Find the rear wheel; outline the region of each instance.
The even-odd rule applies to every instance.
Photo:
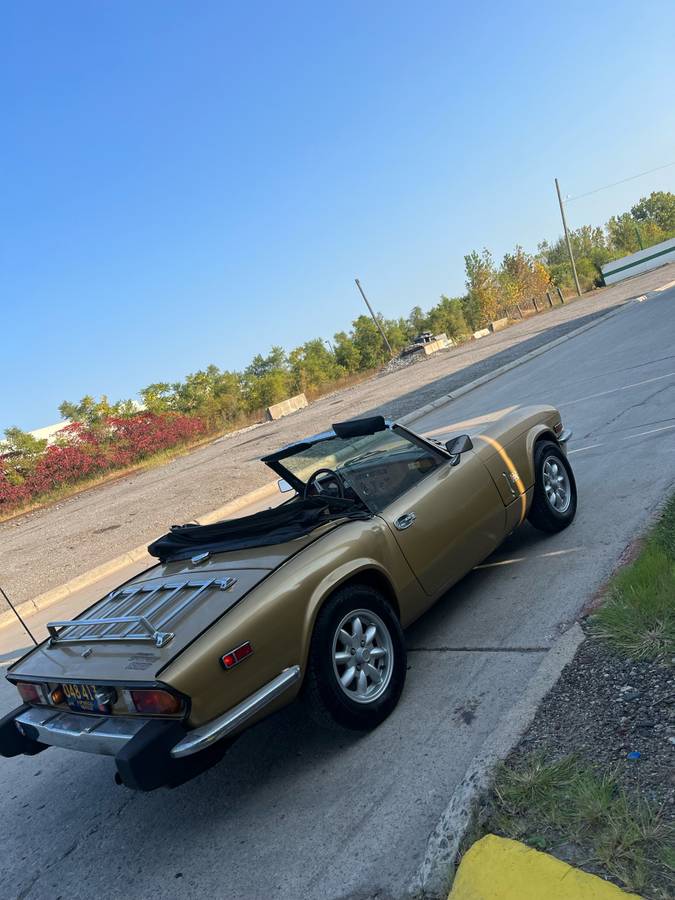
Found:
[[[577,506],[577,492],[575,479],[570,463],[558,445],[552,441],[541,441],[535,445],[534,457],[535,482],[533,499],[528,517],[532,525],[543,531],[551,533],[563,530],[574,520]]]
[[[305,694],[314,718],[322,724],[335,724],[355,730],[370,730],[380,724],[396,706],[402,691],[406,673],[406,655],[402,629],[394,611],[381,593],[368,585],[351,584],[336,592],[321,609],[317,618],[310,650],[305,687]]]

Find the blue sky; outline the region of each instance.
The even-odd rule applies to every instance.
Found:
[[[487,245],[498,258],[518,242],[533,251],[541,237],[555,238],[561,231],[552,178],[557,174],[565,191],[573,196],[675,159],[672,47],[675,3],[621,3],[366,3],[86,2],[28,2],[3,5],[0,35],[0,73],[2,202],[0,206],[0,298],[3,332],[0,427],[35,428],[58,420],[57,404],[89,393],[128,398],[149,382],[175,379],[212,363],[235,370],[277,342],[289,348],[315,336],[330,337],[364,311],[352,279],[358,275],[376,308],[391,317],[464,290],[463,254]],[[600,223],[654,189],[675,190],[675,167],[569,204],[570,224]]]

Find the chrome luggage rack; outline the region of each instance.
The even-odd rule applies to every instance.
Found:
[[[159,647],[165,646],[174,636],[174,632],[161,630],[181,613],[209,588],[230,590],[236,582],[236,578],[227,577],[222,579],[170,581],[155,585],[133,585],[115,590],[109,594],[92,609],[89,617],[49,622],[46,626],[50,636],[48,646],[55,644],[89,643],[96,641],[131,641],[150,642]]]

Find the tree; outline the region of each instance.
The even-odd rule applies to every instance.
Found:
[[[169,383],[163,382],[151,384],[139,391],[139,395],[145,408],[149,411],[158,414],[164,413],[175,408],[175,393],[173,387]]]
[[[77,403],[63,401],[58,408],[61,416],[74,422],[80,422],[91,427],[95,427],[102,424],[106,419],[112,416],[127,417],[135,414],[138,410],[138,406],[131,400],[121,400],[111,404],[105,394],[97,401],[92,395],[86,395]]]
[[[267,356],[256,355],[243,373],[243,386],[246,399],[246,406],[249,412],[264,408],[286,398],[292,393],[290,372],[285,351],[281,347],[275,346]]]
[[[428,317],[429,329],[435,334],[445,333],[449,337],[455,340],[460,339],[469,333],[470,329],[466,321],[463,309],[465,298],[449,298],[442,294],[440,300],[429,312]]]
[[[360,315],[352,324],[353,328],[351,339],[359,354],[359,369],[363,370],[372,369],[387,362],[388,354],[380,333],[372,318],[366,315]],[[383,323],[382,317],[379,316],[381,323]]]
[[[512,253],[504,256],[499,276],[505,303],[507,307],[542,294],[547,290],[550,283],[550,274],[545,264],[534,259],[531,255],[526,253],[521,246],[517,245]]]
[[[10,484],[19,484],[33,471],[48,444],[47,439],[38,439],[29,433],[21,430],[17,427],[10,427],[5,430],[5,439],[2,443],[3,464],[4,474]]]
[[[346,374],[346,370],[338,362],[334,353],[329,350],[321,339],[316,338],[291,351],[288,357],[294,392],[303,392],[307,390],[319,388],[336,380]]]
[[[465,314],[472,328],[476,329],[484,327],[491,321],[498,317],[501,305],[501,298],[497,275],[490,251],[484,248],[480,254],[474,251],[465,256],[466,282],[468,295],[465,307]]]
[[[570,237],[580,284],[584,291],[602,283],[601,266],[612,258],[612,253],[606,233],[601,227],[584,226],[570,232]],[[545,241],[538,245],[538,260],[548,268],[551,282],[561,287],[574,288],[574,281],[565,238],[561,236],[552,245]]]
[[[423,311],[420,305],[413,307],[408,317],[407,324],[407,336],[412,339],[428,329],[429,327],[428,317]]]
[[[334,338],[335,355],[338,365],[348,373],[355,373],[360,369],[361,359],[360,353],[350,336],[345,331],[335,333]]]
[[[659,191],[650,193],[649,198],[641,198],[639,202],[631,208],[631,213],[634,219],[641,223],[651,223],[657,226],[663,233],[665,238],[675,236],[675,193]]]

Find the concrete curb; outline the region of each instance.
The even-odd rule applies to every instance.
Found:
[[[37,611],[50,606],[127,566],[147,558],[148,566],[153,562],[153,558],[147,552],[148,541],[81,574],[63,584],[37,596],[33,600],[25,601],[15,607],[22,617],[29,616]],[[276,482],[272,482],[232,500],[220,507],[198,517],[197,521],[201,524],[210,524],[233,513],[250,504],[261,501],[274,495],[278,490]],[[16,623],[16,618],[10,609],[0,614],[0,629]]]
[[[438,897],[447,896],[454,874],[454,862],[465,834],[471,823],[474,807],[481,794],[488,788],[495,765],[506,757],[532,721],[541,702],[557,681],[563,669],[573,658],[585,637],[580,626],[576,622],[558,640],[546,654],[522,696],[505,716],[489,737],[457,786],[428,841],[424,858],[408,890],[408,895]]]
[[[147,557],[149,564],[151,559],[147,553],[148,541],[30,600],[19,604],[16,608],[21,616],[29,616],[36,611],[45,608],[66,598],[76,592],[123,568]],[[405,425],[491,381],[534,358],[592,328],[621,311],[628,304],[635,302],[635,298],[630,298],[595,320],[531,351],[520,358],[504,365],[417,409],[396,420]],[[210,524],[244,507],[273,495],[277,489],[275,481],[231,501],[216,509],[200,516],[197,520],[201,524]],[[0,612],[0,629],[15,623],[16,619],[12,611]]]

